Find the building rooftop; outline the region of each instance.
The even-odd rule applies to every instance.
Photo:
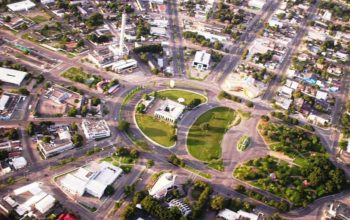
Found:
[[[211,55],[205,51],[197,51],[195,55],[194,61],[193,62],[207,65],[208,66],[209,66]]]
[[[181,104],[176,102],[169,99],[167,99],[163,101],[159,108],[155,111],[155,114],[158,114],[163,116],[167,118],[171,118],[175,120],[181,115],[185,108],[185,106]]]
[[[163,173],[158,179],[157,181],[149,191],[149,194],[154,197],[159,198],[160,198],[166,195],[168,189],[174,186],[175,184],[175,182],[176,176],[171,173]]]
[[[27,74],[27,72],[21,71],[16,70],[7,68],[0,67],[0,81],[17,85],[20,85],[26,76]]]
[[[26,1],[15,2],[17,3],[8,4],[7,6],[10,10],[15,11],[29,10],[31,8],[35,7],[35,4],[29,0],[24,0]]]

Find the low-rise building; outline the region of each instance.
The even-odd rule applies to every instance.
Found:
[[[165,197],[169,189],[171,189],[175,184],[176,176],[171,173],[162,173],[164,174],[160,175],[158,179],[151,189],[149,190],[149,194],[155,198],[158,199]]]
[[[192,67],[196,68],[197,69],[202,71],[203,70],[207,70],[210,66],[210,61],[211,55],[205,51],[197,51],[195,55],[195,57],[192,63]]]
[[[167,99],[163,101],[160,102],[162,102],[158,109],[154,112],[154,116],[157,118],[164,119],[162,120],[168,121],[172,123],[175,123],[182,114],[185,108],[185,106],[172,100]]]
[[[12,118],[12,116],[16,109],[18,104],[21,100],[21,99],[25,99],[25,96],[21,96],[17,94],[7,93],[3,93],[0,98],[0,120],[8,120]]]
[[[100,198],[102,197],[107,186],[112,184],[122,173],[122,169],[111,164],[106,162],[98,163],[93,162],[86,167],[80,167],[77,171],[70,173],[66,175],[60,180],[60,184],[63,189],[71,194],[79,196],[83,196],[85,192],[95,197]]]
[[[105,138],[111,136],[111,132],[107,123],[105,120],[88,120],[84,119],[82,122],[82,128],[84,132],[85,136],[88,140],[98,139],[101,138]]]
[[[116,62],[111,65],[111,70],[118,73],[121,73],[125,71],[131,70],[137,68],[137,61],[133,59],[130,59],[126,60],[120,60]]]
[[[167,36],[167,30],[163,27],[151,27],[150,30],[150,34],[152,35],[164,37]]]
[[[61,127],[57,132],[58,136],[59,137],[53,140],[52,140],[48,143],[45,142],[41,140],[38,140],[37,146],[39,151],[40,151],[45,159],[52,156],[56,155],[65,151],[73,148],[74,146],[73,141],[72,143],[70,132],[68,127]]]
[[[240,210],[237,212],[232,211],[228,209],[224,209],[219,212],[218,217],[225,220],[242,220],[240,219],[249,220],[262,220],[263,218],[259,215],[253,214],[255,213],[250,213]]]
[[[21,71],[16,70],[7,68],[0,67],[0,81],[7,83],[14,84],[18,86],[20,86],[23,81],[25,78],[27,74],[27,72]]]
[[[30,9],[35,7],[36,5],[32,2],[29,0],[24,0],[26,1],[15,2],[17,3],[8,4],[7,6],[10,10],[15,12],[24,11],[28,11]]]

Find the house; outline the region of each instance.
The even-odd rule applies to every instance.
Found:
[[[158,179],[151,189],[149,190],[149,194],[155,198],[158,199],[162,198],[166,196],[168,190],[172,188],[175,184],[176,176],[171,173],[162,173],[164,174],[160,175]]]
[[[85,136],[88,140],[103,138],[109,137],[111,134],[111,132],[107,123],[105,120],[88,120],[84,119],[82,122],[82,128],[84,132]]]
[[[162,102],[158,109],[154,112],[154,116],[157,118],[159,118],[170,122],[175,123],[179,117],[180,117],[183,112],[185,108],[185,106],[172,100],[167,99],[163,101],[160,102]]]
[[[207,51],[197,51],[195,55],[195,57],[192,63],[192,67],[196,68],[196,69],[201,71],[209,69],[210,63],[211,54],[207,53],[205,52]]]
[[[277,17],[273,16],[268,22],[269,26],[273,27],[282,28],[283,26],[283,24]]]
[[[150,34],[152,35],[164,37],[167,36],[167,30],[163,27],[153,27],[153,25],[150,29]]]
[[[248,5],[250,7],[256,8],[258,9],[262,9],[264,5],[266,2],[266,0],[249,0]]]
[[[15,70],[14,69],[4,68],[0,67],[0,81],[7,83],[14,84],[18,86],[20,86],[23,81],[25,78],[27,74],[27,72]]]
[[[279,96],[276,99],[275,104],[283,109],[288,110],[291,105],[293,101],[292,99]]]
[[[284,96],[288,98],[291,98],[294,90],[292,88],[285,86],[284,86],[280,88],[279,92],[281,96]]]

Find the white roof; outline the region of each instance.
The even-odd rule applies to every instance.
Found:
[[[287,95],[288,97],[292,96],[293,90],[293,89],[286,86],[282,86],[284,87],[281,87],[280,91],[283,95]]]
[[[6,95],[2,95],[0,99],[0,111],[1,111],[5,110],[5,107],[10,97],[11,96]]]
[[[239,209],[238,213],[241,217],[248,218],[250,220],[258,220],[258,215],[254,214],[255,213],[250,213],[240,210]]]
[[[60,182],[62,186],[66,188],[70,191],[74,193],[76,193],[80,195],[83,195],[85,191],[86,182],[82,180],[71,174],[67,174]]]
[[[288,79],[287,80],[285,85],[295,90],[296,89],[298,88],[299,84],[298,82]]]
[[[56,199],[52,196],[50,195],[48,195],[45,197],[37,203],[35,204],[35,208],[41,213],[43,214],[53,207],[55,203]]]
[[[12,159],[12,164],[16,170],[20,169],[26,166],[27,164],[27,162],[25,158],[23,157],[16,157]]]
[[[316,99],[321,100],[327,100],[328,93],[326,92],[321,91],[317,91],[316,95]]]
[[[282,97],[277,97],[276,101],[276,105],[277,105],[286,110],[288,110],[293,100],[288,98]]]
[[[164,36],[167,34],[167,30],[163,27],[151,27],[150,30],[150,34]]]
[[[95,176],[94,180],[95,180],[102,183],[106,185],[109,185],[113,183],[119,176],[122,172],[122,169],[111,164],[107,162],[103,161],[100,165],[101,166],[101,170],[97,176]]]
[[[88,182],[86,186],[86,191],[94,196],[98,197],[98,198],[102,197],[103,194],[107,186],[106,184],[100,182],[93,179]]]
[[[174,120],[179,119],[177,118],[181,115],[185,108],[185,106],[181,104],[176,102],[169,99],[168,99],[164,101],[163,100],[162,106],[161,104],[160,108],[155,111],[155,114],[161,115],[168,118],[172,118]]]
[[[25,1],[18,2],[10,4],[7,5],[8,8],[13,11],[18,11],[29,10],[31,8],[35,7],[35,4],[29,0],[25,0]]]
[[[11,69],[5,68],[0,67],[0,81],[2,81],[8,83],[19,85],[21,84],[27,74],[27,72],[20,71]]]
[[[31,210],[31,206],[35,204],[44,198],[47,194],[46,192],[41,191],[40,193],[33,196],[27,200],[22,204],[21,204],[16,208],[16,212],[20,215],[23,215],[26,211],[30,211]]]
[[[34,182],[30,184],[29,184],[14,190],[13,192],[15,195],[19,195],[25,193],[25,192],[29,192],[33,194],[37,194],[41,192],[42,191],[38,182]]]
[[[220,211],[218,215],[218,217],[225,218],[223,219],[230,220],[235,220],[239,218],[239,214],[235,212],[228,209],[223,209],[225,210]]]
[[[113,62],[112,69],[123,69],[133,66],[137,65],[137,61],[133,59],[129,59],[127,60],[121,60],[114,63]]]
[[[195,55],[194,62],[198,63],[203,64],[209,65],[211,56],[208,52],[207,54],[206,51],[197,51]]]
[[[174,186],[176,176],[170,173],[164,173],[159,177],[157,181],[154,185],[149,191],[149,193],[151,196],[158,197],[158,198],[165,194],[167,190],[168,189],[173,186]]]

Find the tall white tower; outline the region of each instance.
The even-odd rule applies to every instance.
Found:
[[[124,48],[124,44],[125,32],[125,28],[127,16],[125,12],[123,12],[122,16],[121,31],[120,35],[119,48],[120,55],[125,55],[123,54]]]

